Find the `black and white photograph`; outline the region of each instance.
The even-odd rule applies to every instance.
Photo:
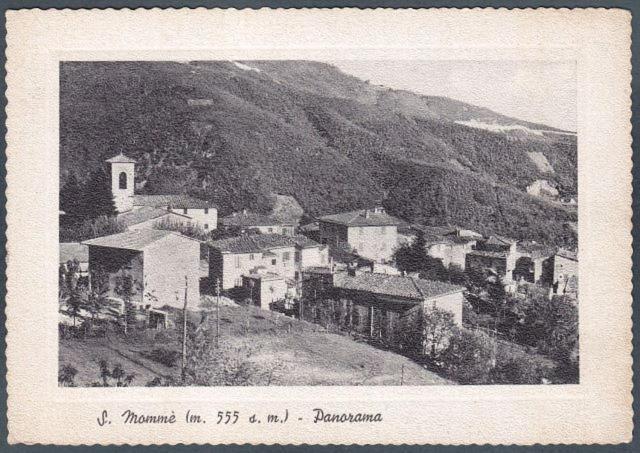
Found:
[[[554,385],[579,384],[578,309],[578,160],[576,62],[572,60],[339,60],[331,60],[62,61],[59,65],[59,170],[58,387],[307,386]]]

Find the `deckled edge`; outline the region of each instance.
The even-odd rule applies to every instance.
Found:
[[[238,11],[251,10],[255,11],[264,10],[284,11],[293,10],[358,10],[362,11],[391,10],[409,11],[430,10],[458,10],[462,11],[505,10],[518,12],[544,10],[560,11],[581,10],[623,10],[629,12],[630,25],[629,29],[630,55],[630,83],[628,91],[630,118],[631,152],[632,250],[632,267],[631,358],[631,389],[633,423],[639,409],[640,399],[633,398],[640,387],[635,386],[634,377],[635,357],[639,350],[634,349],[634,321],[640,314],[635,309],[635,297],[637,293],[634,283],[640,278],[640,271],[635,264],[640,254],[636,252],[636,245],[640,246],[640,224],[636,224],[638,217],[634,208],[634,199],[636,191],[636,181],[640,193],[640,166],[633,165],[640,156],[640,149],[636,149],[640,141],[640,127],[634,127],[635,120],[640,126],[640,92],[634,92],[634,67],[633,38],[634,12],[624,6],[568,7],[558,7],[541,5],[534,7],[495,7],[487,6],[465,7],[443,6],[407,7],[361,7],[357,6],[335,7],[313,7],[301,6],[271,7],[264,5],[253,7],[246,5],[239,7],[216,7],[210,8],[203,5],[174,7],[170,6],[136,6],[132,8],[126,6],[108,7],[56,7],[42,8],[11,2],[0,8],[3,12],[0,28],[0,37],[4,38],[2,52],[5,62],[0,71],[2,78],[0,89],[3,93],[0,100],[0,106],[4,114],[4,121],[0,127],[0,148],[4,151],[0,157],[0,172],[2,195],[0,199],[2,219],[0,225],[2,232],[0,236],[1,250],[3,254],[4,277],[0,284],[0,295],[4,295],[0,304],[0,321],[2,325],[0,332],[3,336],[4,370],[0,367],[4,381],[4,406],[0,405],[0,411],[4,410],[4,440],[8,443],[9,436],[8,413],[9,399],[7,357],[8,335],[6,304],[8,275],[7,270],[8,245],[7,200],[7,147],[9,92],[8,88],[9,68],[7,54],[8,49],[6,19],[6,12],[21,10],[60,11],[111,11],[198,10]],[[178,447],[199,446],[250,447],[296,446],[301,447],[311,446],[334,447],[368,447],[389,446],[393,447],[412,446],[455,447],[459,446],[474,447],[501,447],[505,446],[528,447],[579,446],[583,445],[610,446],[631,445],[627,443],[598,443],[594,444],[562,443],[529,443],[525,444],[489,443],[453,444],[431,443],[427,444],[411,443],[368,444],[326,443],[311,444],[307,443],[203,443],[96,443],[90,444],[84,443],[62,444],[13,442],[10,446],[72,446],[99,447],[119,446],[136,447],[151,447],[174,446]],[[631,443],[635,438],[635,423],[632,424]]]

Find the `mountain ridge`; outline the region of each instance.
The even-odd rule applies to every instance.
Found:
[[[268,209],[270,192],[295,196],[309,215],[365,207],[384,199],[389,211],[406,219],[429,224],[468,222],[469,227],[563,244],[576,242],[575,234],[568,233],[565,224],[575,222],[577,216],[561,207],[544,204],[525,193],[526,187],[537,179],[548,179],[569,194],[577,193],[576,136],[553,133],[566,131],[515,119],[459,101],[374,86],[325,63],[302,61],[221,61],[213,62],[68,62],[61,64],[60,129],[61,186],[71,172],[79,177],[121,150],[138,160],[138,182],[146,193],[189,193],[206,198],[220,205],[222,214],[245,207],[260,210]],[[517,126],[543,132],[533,134],[523,130],[489,131],[455,122],[472,120],[498,121],[501,126]],[[531,152],[543,154],[555,172],[542,172],[529,156]],[[507,221],[500,217],[500,196],[510,204],[505,211],[514,213]],[[457,194],[457,184],[468,185],[467,194]],[[405,194],[406,184],[422,199]]]

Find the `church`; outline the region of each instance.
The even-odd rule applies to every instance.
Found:
[[[110,167],[111,179],[111,186],[118,217],[130,230],[136,230],[150,228],[158,222],[169,222],[195,225],[206,231],[211,231],[217,229],[217,209],[209,202],[187,195],[180,194],[156,195],[145,195],[135,194],[135,160],[126,156],[121,153],[107,160]]]

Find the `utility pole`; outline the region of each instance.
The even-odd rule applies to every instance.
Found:
[[[183,318],[183,328],[182,351],[182,371],[181,369],[182,380],[184,381],[185,377],[186,361],[186,352],[187,330],[187,303],[188,281],[186,274],[185,277],[185,290],[184,295]]]
[[[215,345],[217,349],[219,347],[220,325],[219,321],[220,319],[219,315],[220,299],[220,283],[218,279],[216,277],[216,338]]]

